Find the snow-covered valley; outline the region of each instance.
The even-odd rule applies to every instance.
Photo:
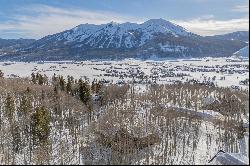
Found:
[[[2,150],[0,147],[0,164],[12,163],[17,164],[35,164],[39,163],[56,164],[179,164],[209,164],[209,160],[220,150],[225,151],[231,155],[235,154],[240,162],[249,163],[248,155],[249,125],[249,98],[248,94],[249,88],[249,60],[236,58],[206,58],[198,59],[176,59],[166,60],[154,59],[145,61],[132,59],[128,59],[121,61],[83,61],[79,62],[69,61],[41,62],[0,62],[0,69],[7,81],[0,79],[0,109],[6,110],[6,103],[5,99],[11,91],[15,97],[15,102],[17,108],[21,107],[23,91],[30,85],[31,95],[34,100],[34,108],[42,104],[50,113],[50,132],[46,146],[35,146],[34,150],[30,149],[30,137],[23,132],[21,151],[13,152],[7,148],[12,145],[15,137],[8,132],[13,124],[9,122],[9,117],[4,114],[0,117],[5,127],[0,129]],[[73,93],[70,95],[62,90],[58,94],[60,98],[51,98],[51,90],[53,93],[53,86],[43,85],[34,85],[23,80],[26,76],[30,79],[32,73],[46,74],[50,79],[55,74],[65,77],[72,76],[76,79],[82,79],[90,84],[94,81],[98,80],[104,84],[105,100],[100,102],[96,93],[92,92],[92,112],[88,113],[90,105],[84,106]],[[17,109],[15,113],[16,123],[20,125],[20,132],[25,125],[22,121],[26,118],[19,114]],[[246,132],[242,133],[242,126],[246,128]]]
[[[31,73],[36,73],[45,74],[48,76],[53,76],[53,74],[65,76],[65,79],[68,75],[78,79],[83,78],[88,80],[91,82],[95,79],[100,80],[104,80],[107,82],[120,84],[127,82],[132,82],[141,84],[150,83],[167,84],[180,81],[183,82],[196,82],[208,84],[208,85],[213,84],[220,87],[231,87],[237,89],[248,89],[249,77],[249,59],[219,58],[202,58],[200,59],[187,59],[165,60],[157,60],[159,61],[150,60],[144,61],[140,60],[128,59],[121,61],[86,61],[76,62],[72,61],[42,62],[0,62],[0,69],[5,73],[5,77],[30,77]]]

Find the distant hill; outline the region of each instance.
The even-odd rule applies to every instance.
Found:
[[[216,38],[226,40],[235,40],[247,42],[249,41],[249,31],[239,31],[235,32],[222,35],[217,35],[211,37]]]
[[[0,49],[11,47],[16,48],[26,46],[34,42],[36,40],[34,39],[1,39],[0,37]]]
[[[34,39],[1,39],[0,37],[0,57],[6,55],[7,57],[4,59],[8,59],[8,57],[9,53],[10,55],[15,54],[17,49],[26,47],[35,41]]]
[[[229,40],[225,37],[220,36],[206,37],[200,36],[188,31],[182,27],[162,19],[151,19],[141,24],[131,23],[128,22],[119,24],[120,23],[111,22],[107,24],[96,25],[92,24],[82,24],[72,29],[55,34],[46,36],[36,41],[31,41],[23,46],[16,48],[11,52],[9,51],[0,57],[0,60],[32,61],[37,60],[75,60],[98,59],[112,59],[135,58],[133,57],[146,59],[153,55],[160,57],[197,57],[212,56],[216,57],[223,56],[230,56],[236,51],[248,45],[243,40]],[[241,35],[244,36],[245,33]]]

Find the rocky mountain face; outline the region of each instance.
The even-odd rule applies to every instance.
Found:
[[[190,32],[182,27],[162,19],[152,19],[140,24],[126,22],[121,24],[113,22],[106,24],[97,25],[91,24],[82,24],[72,29],[42,38],[22,47],[15,48],[13,52],[0,56],[0,60],[20,60],[24,61],[45,60],[74,60],[97,59],[112,59],[135,58],[147,58],[151,56],[164,57],[192,57],[215,56],[229,56],[246,45],[246,43],[238,39],[232,40],[216,37],[203,37]]]

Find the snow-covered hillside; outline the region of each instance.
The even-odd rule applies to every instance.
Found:
[[[243,57],[249,57],[249,45],[245,47],[234,53],[234,56]]]
[[[149,84],[145,85],[144,92],[137,91],[144,86],[134,84],[126,85],[120,85],[108,84],[101,86],[103,90],[99,93],[93,92],[95,88],[91,84],[91,94],[94,100],[91,104],[91,112],[78,97],[78,83],[72,83],[72,90],[69,94],[61,89],[57,95],[55,88],[48,82],[43,85],[36,84],[36,78],[32,81],[27,79],[0,79],[0,109],[1,115],[0,146],[0,165],[17,164],[17,165],[54,164],[69,165],[73,164],[86,165],[170,165],[206,165],[218,151],[222,150],[231,155],[235,153],[234,157],[226,155],[216,157],[211,164],[249,163],[248,156],[248,149],[249,131],[242,126],[246,123],[242,117],[247,111],[245,102],[249,100],[248,91],[236,91],[225,88],[211,87],[195,84],[183,84],[165,85]],[[214,102],[204,103],[204,99],[212,98]],[[101,94],[105,94],[104,100],[100,100]],[[36,115],[43,118],[37,122]],[[35,131],[45,134],[40,137]],[[6,112],[10,107],[13,113]],[[237,158],[241,162],[234,162]],[[77,93],[73,97],[72,92]],[[53,80],[57,81],[56,75]],[[11,124],[10,119],[15,122]]]

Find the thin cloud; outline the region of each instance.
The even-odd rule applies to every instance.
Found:
[[[14,25],[16,24],[10,23],[3,23],[1,24],[0,25],[0,31],[3,30],[12,30],[18,28]]]
[[[235,6],[232,10],[232,11],[245,13],[249,13],[249,5],[239,5]]]
[[[88,23],[97,24],[102,24],[114,21],[119,23],[124,22],[134,22],[141,23],[147,20],[144,18],[133,17],[128,15],[122,15],[117,13],[102,11],[92,11],[80,9],[70,8],[61,8],[44,5],[31,5],[33,6],[24,7],[20,8],[15,11],[17,14],[9,16],[11,19],[11,21],[0,23],[0,33],[5,34],[9,33],[16,34],[23,38],[34,38],[38,39],[44,36],[60,32],[65,30],[70,29],[80,24]],[[248,30],[249,20],[248,15],[242,18],[227,20],[216,20],[215,15],[206,15],[198,18],[193,19],[189,20],[171,20],[176,24],[182,26],[190,31],[204,36],[207,35],[223,34],[224,33],[242,30]]]
[[[120,22],[131,21],[135,21],[136,19],[130,16],[120,15],[116,13],[107,12],[103,11],[92,11],[76,9],[69,9],[57,8],[49,6],[43,5],[33,5],[28,8],[21,8],[16,11],[20,11],[27,12],[26,14],[21,14],[12,16],[13,22],[4,23],[0,24],[0,31],[13,30],[22,31],[27,32],[27,35],[31,35],[28,37],[39,38],[43,37],[47,35],[56,33],[72,28],[77,25],[86,23],[101,24],[106,23],[111,21]]]
[[[198,18],[190,20],[171,20],[175,23],[182,26],[191,31],[200,35],[207,36],[213,35],[222,34],[228,33],[236,31],[249,30],[248,25],[249,27],[249,19],[247,15],[246,17],[237,19],[225,20],[217,20],[213,18],[209,18],[202,19],[204,18]]]

